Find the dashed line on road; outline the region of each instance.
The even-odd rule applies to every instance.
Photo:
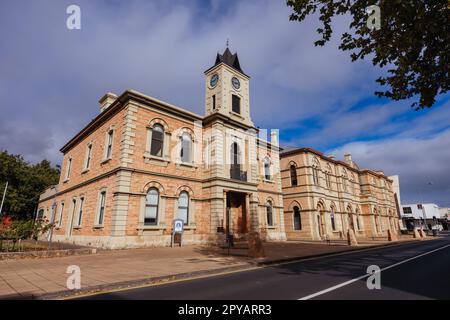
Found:
[[[331,287],[298,299],[299,300],[308,300],[338,289],[358,281],[368,277],[372,275],[373,274],[365,274],[363,275],[358,277],[342,283]],[[444,246],[425,253],[412,257],[394,264],[381,269],[377,272],[375,273],[380,273],[387,270],[403,264],[408,262],[419,258],[430,254],[443,249],[450,247],[450,244]]]

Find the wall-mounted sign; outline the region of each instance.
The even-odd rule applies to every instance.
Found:
[[[182,233],[184,230],[184,221],[180,219],[177,219],[173,221],[173,232],[176,233]]]
[[[184,221],[181,219],[177,219],[173,220],[172,236],[171,239],[171,244],[172,248],[176,239],[180,239],[176,241],[179,242],[180,246],[182,246],[182,236],[184,229]],[[178,237],[174,237],[177,235]]]

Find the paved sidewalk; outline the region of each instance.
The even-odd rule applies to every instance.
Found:
[[[305,243],[288,241],[281,243],[265,243],[265,249],[267,257],[263,259],[253,259],[243,256],[226,256],[226,250],[199,246],[193,246],[170,248],[155,248],[103,251],[93,255],[61,257],[57,258],[9,260],[0,261],[0,299],[25,298],[35,297],[45,294],[67,290],[66,283],[68,276],[66,272],[68,266],[73,265],[79,266],[81,270],[81,282],[82,290],[98,286],[110,287],[117,283],[135,282],[146,279],[171,276],[181,274],[194,274],[209,273],[255,266],[255,264],[313,256],[364,248],[372,244],[356,247],[351,247],[340,244]],[[383,244],[377,241],[376,245]]]

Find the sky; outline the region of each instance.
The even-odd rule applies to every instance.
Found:
[[[440,96],[435,107],[417,112],[410,107],[412,101],[395,102],[375,97],[373,93],[378,89],[375,80],[384,72],[367,61],[351,62],[349,54],[338,49],[340,31],[346,31],[349,23],[348,16],[333,21],[337,36],[324,47],[315,47],[317,17],[311,17],[302,23],[288,21],[290,10],[283,1],[269,0],[152,1],[148,0],[1,0],[0,8],[0,149],[16,154],[22,154],[30,163],[48,159],[58,165],[63,157],[58,150],[99,112],[98,100],[106,91],[119,94],[128,89],[133,89],[200,114],[204,113],[204,71],[213,65],[217,52],[223,52],[228,38],[230,50],[238,53],[243,72],[251,76],[250,93],[252,119],[259,128],[279,129],[281,144],[285,146],[310,147],[341,159],[349,152],[360,167],[383,171],[388,175],[399,174],[402,203],[431,202],[450,207],[450,95]],[[70,30],[66,28],[67,6],[75,4],[81,8],[81,30]]]

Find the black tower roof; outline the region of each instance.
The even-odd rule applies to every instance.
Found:
[[[240,66],[240,65],[237,53],[232,54],[228,47],[227,47],[224,52],[223,54],[218,53],[216,59],[215,63],[213,67],[217,66],[218,64],[223,63],[229,66],[238,71],[246,76],[247,76],[243,71]]]

